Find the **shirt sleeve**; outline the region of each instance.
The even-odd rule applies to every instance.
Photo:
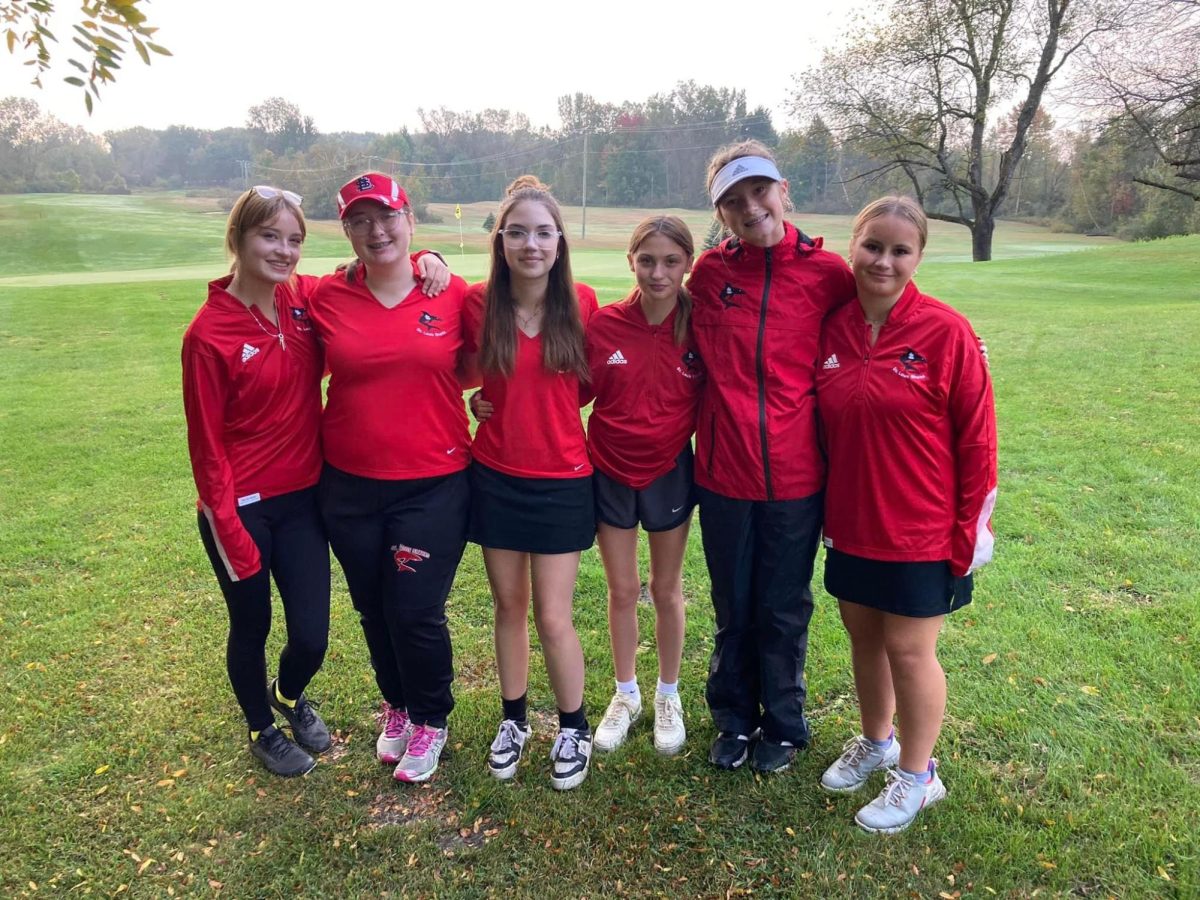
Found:
[[[956,577],[967,575],[992,559],[994,539],[990,518],[996,502],[998,474],[996,421],[993,391],[984,344],[966,325],[963,333],[956,342],[956,355],[949,396],[950,412],[952,420],[957,480],[956,514],[951,546],[951,570]]]
[[[220,360],[189,340],[185,340],[182,354],[184,407],[191,465],[200,500],[201,510],[208,520],[220,555],[231,581],[239,581],[258,573],[262,564],[258,549],[237,513],[237,500],[233,473],[223,446],[224,410],[229,387],[226,371]]]

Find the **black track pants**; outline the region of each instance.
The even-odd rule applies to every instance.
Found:
[[[469,499],[467,472],[434,478],[407,480],[382,480],[359,477],[325,465],[320,484],[320,504],[333,551],[344,571],[352,601],[360,619],[380,693],[393,706],[406,709],[413,722],[443,727],[452,708],[453,660],[445,606],[464,548]]]
[[[738,501],[699,488],[702,540],[710,578],[717,630],[707,686],[707,701],[717,730],[746,734],[761,726],[766,737],[807,747],[809,732],[804,713],[806,686],[804,675],[809,621],[813,611],[811,579],[823,513],[821,493],[792,501]]]

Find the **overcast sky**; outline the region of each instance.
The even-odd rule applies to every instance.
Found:
[[[142,125],[156,129],[175,124],[212,128],[244,124],[248,107],[280,95],[314,118],[319,131],[387,131],[421,127],[417,109],[444,106],[457,111],[503,108],[527,114],[534,126],[559,126],[556,101],[561,94],[585,92],[604,102],[639,101],[688,79],[715,86],[745,89],[749,108],[763,104],[772,110],[777,128],[788,124],[784,106],[795,73],[820,60],[820,49],[843,35],[850,11],[863,0],[828,3],[611,0],[593,3],[519,2],[512,0],[445,0],[439,3],[369,0],[262,2],[258,0],[159,0],[144,5],[148,16],[161,29],[154,39],[174,52],[146,67],[131,51],[115,85],[106,87],[92,117],[87,116],[79,91],[60,82],[73,69],[56,69],[44,79],[48,89],[39,91],[27,84],[32,71],[0,48],[0,95],[28,96],[58,118],[96,132]],[[62,66],[71,49],[69,21],[56,23]],[[58,5],[72,13],[78,6],[68,0]]]

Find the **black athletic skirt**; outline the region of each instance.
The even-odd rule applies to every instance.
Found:
[[[890,562],[867,559],[828,549],[826,559],[824,581],[826,591],[838,599],[898,615],[922,618],[948,614],[971,602],[973,575],[957,578],[951,574],[948,562]]]
[[[467,540],[487,548],[546,554],[577,552],[591,547],[595,534],[594,503],[592,477],[553,479],[515,478],[474,461],[470,469],[471,501]]]

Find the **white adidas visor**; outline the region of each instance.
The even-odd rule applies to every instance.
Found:
[[[733,159],[720,169],[713,181],[711,191],[711,199],[714,206],[728,189],[741,180],[752,177],[765,177],[780,183],[783,179],[776,165],[768,159],[757,156],[745,156]]]

